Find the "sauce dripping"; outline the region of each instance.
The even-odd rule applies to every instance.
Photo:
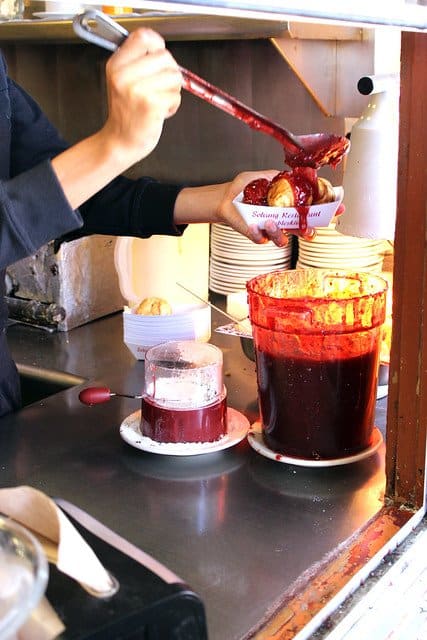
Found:
[[[188,70],[180,67],[184,80],[183,87],[206,102],[222,110],[245,123],[251,128],[271,136],[283,145],[285,157],[285,163],[290,167],[304,167],[319,168],[325,164],[329,164],[334,167],[338,164],[349,148],[350,143],[347,138],[325,133],[296,136],[281,126],[255,111],[224,91],[215,86]]]
[[[349,141],[345,138],[329,134],[310,134],[306,136],[296,136],[289,131],[250,108],[232,96],[190,71],[180,66],[183,79],[183,87],[198,97],[246,123],[249,127],[272,136],[282,144],[285,152],[285,162],[291,167],[303,166],[318,168],[326,164],[336,165],[349,148]],[[73,23],[74,30],[81,37],[111,51],[116,50],[129,35],[127,30],[102,12],[94,10],[89,10],[77,16]]]

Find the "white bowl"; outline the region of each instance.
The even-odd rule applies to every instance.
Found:
[[[267,220],[271,220],[275,222],[279,228],[292,230],[300,228],[300,216],[296,208],[292,207],[278,207],[251,205],[243,203],[243,191],[234,199],[233,203],[247,224],[257,224],[260,229],[263,229]],[[342,187],[334,187],[336,198],[334,202],[330,203],[308,206],[307,223],[308,227],[327,227],[330,223],[343,199],[344,193]]]
[[[200,342],[208,342],[211,336],[211,308],[207,305],[179,305],[173,309],[173,314],[161,316],[145,316],[133,313],[127,306],[123,313],[123,333],[124,341],[128,348],[135,357],[140,360],[144,359],[147,349],[158,344],[174,340],[192,340]]]

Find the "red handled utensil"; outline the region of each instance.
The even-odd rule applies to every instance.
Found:
[[[81,402],[86,405],[92,405],[104,403],[109,401],[113,397],[122,397],[134,399],[140,399],[144,396],[140,395],[133,395],[121,394],[113,392],[107,387],[88,387],[80,392],[78,397]]]
[[[189,92],[221,110],[244,122],[251,128],[271,136],[281,143],[285,152],[285,160],[290,167],[307,166],[317,168],[326,164],[337,165],[349,149],[350,143],[347,138],[327,133],[317,133],[298,136],[249,107],[230,95],[183,67],[179,67],[183,77],[183,86]],[[129,34],[127,30],[108,16],[98,10],[89,10],[75,16],[73,22],[73,27],[76,34],[83,39],[111,51],[115,51],[123,42]]]

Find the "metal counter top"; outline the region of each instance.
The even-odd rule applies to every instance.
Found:
[[[223,452],[184,458],[146,453],[131,447],[120,439],[119,427],[123,419],[139,408],[139,401],[115,398],[106,404],[89,407],[79,404],[78,393],[84,385],[78,385],[49,397],[0,420],[0,486],[31,485],[55,497],[61,497],[81,507],[170,568],[194,589],[205,602],[210,640],[240,640],[250,636],[267,614],[281,604],[299,577],[310,575],[314,566],[364,523],[381,507],[384,484],[384,450],[361,462],[340,467],[311,469],[283,464],[264,458],[251,449],[246,440]],[[116,392],[139,394],[142,381],[143,363],[135,360],[123,343],[121,313],[64,333],[49,333],[39,329],[16,324],[8,328],[8,337],[15,360],[23,364],[64,371],[86,378],[90,384],[105,384]],[[214,333],[211,340],[223,350],[225,382],[230,406],[245,413],[252,422],[257,416],[255,365],[243,355],[238,338]],[[385,401],[378,401],[378,423],[384,424]],[[223,320],[214,317],[214,324],[223,324]]]

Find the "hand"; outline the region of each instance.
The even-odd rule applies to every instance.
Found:
[[[102,131],[110,150],[113,144],[117,160],[127,167],[148,155],[156,147],[162,131],[164,120],[176,113],[181,101],[182,77],[176,62],[165,46],[163,38],[157,33],[149,29],[142,28],[131,33],[121,46],[109,59],[106,66],[106,75],[108,99],[108,117]]]
[[[254,242],[260,244],[273,240],[279,246],[284,246],[288,243],[287,234],[277,229],[276,224],[272,229],[260,230],[257,225],[247,225],[233,204],[234,199],[244,188],[251,181],[258,178],[265,178],[270,181],[279,172],[276,170],[267,170],[263,171],[244,172],[237,175],[232,182],[226,184],[217,210],[218,221],[231,227]]]
[[[182,82],[182,76],[174,59],[166,49],[162,37],[150,29],[139,29],[129,35],[123,44],[109,59],[106,66],[106,74],[108,98],[108,118],[101,130],[67,149],[52,160],[52,166],[71,207],[75,209],[116,177],[135,163],[148,155],[156,146],[162,131],[164,120],[174,114],[180,105]]]
[[[271,241],[278,246],[285,246],[290,242],[289,232],[279,229],[274,222],[267,221],[264,229],[260,229],[257,224],[247,225],[231,201],[241,192],[248,183],[257,178],[264,178],[271,180],[279,172],[276,170],[267,170],[262,172],[258,171],[240,173],[235,177],[233,181],[227,184],[223,194],[223,197],[218,208],[218,213],[219,221],[228,225],[257,244],[262,244]],[[310,236],[311,229],[307,229],[307,235]]]
[[[308,239],[314,238],[315,234],[314,229],[309,228],[304,233],[297,230],[286,231],[278,229],[276,225],[270,221],[266,222],[266,229],[261,231],[257,225],[248,226],[235,207],[233,203],[234,198],[241,192],[248,183],[257,178],[265,178],[270,181],[279,171],[276,170],[241,172],[230,182],[199,187],[187,187],[181,190],[175,202],[174,215],[174,221],[176,225],[196,223],[221,223],[227,225],[256,243],[261,244],[271,240],[278,246],[285,246],[289,241],[289,234],[300,235]],[[342,204],[337,213],[342,213],[344,209]]]

